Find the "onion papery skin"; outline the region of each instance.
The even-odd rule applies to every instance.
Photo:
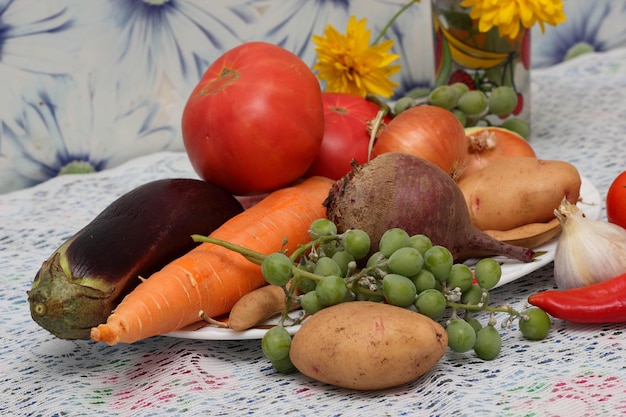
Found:
[[[454,178],[458,177],[464,168],[467,151],[467,139],[462,123],[449,111],[439,107],[428,105],[421,105],[407,109],[395,117],[378,134],[372,150],[372,157],[391,152],[399,152],[409,154],[433,163]]]
[[[475,127],[465,128],[465,132],[467,140],[467,153],[462,171],[456,179],[458,181],[465,177],[470,175],[487,166],[491,163],[496,160],[515,157],[537,157],[535,152],[531,145],[520,135],[510,130],[504,128],[492,126]]]

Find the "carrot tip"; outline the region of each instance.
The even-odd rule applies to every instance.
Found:
[[[97,327],[92,328],[90,334],[92,340],[98,342],[104,342],[112,346],[117,344],[119,341],[119,334],[113,331],[107,324],[102,324]]]

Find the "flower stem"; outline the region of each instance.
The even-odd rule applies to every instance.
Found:
[[[383,28],[379,34],[374,40],[372,43],[372,46],[377,44],[383,37],[391,26],[400,15],[414,3],[421,1],[419,0],[410,0],[409,2],[396,12]]]

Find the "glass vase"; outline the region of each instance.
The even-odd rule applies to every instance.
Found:
[[[434,37],[436,86],[462,82],[472,90],[481,90],[489,96],[494,89],[500,86],[507,86],[513,89],[517,97],[517,103],[512,111],[506,114],[471,117],[467,119],[466,126],[489,125],[509,127],[526,137],[530,131],[530,30],[520,26],[520,33],[513,39],[501,36],[497,27],[492,27],[488,32],[479,32],[478,21],[470,17],[468,9],[460,6],[461,0],[432,0],[432,10]]]

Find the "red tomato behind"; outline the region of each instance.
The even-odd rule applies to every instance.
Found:
[[[324,107],[324,136],[320,150],[315,160],[307,172],[306,176],[321,175],[336,180],[343,176],[352,169],[351,164],[352,158],[361,164],[366,163],[370,136],[367,126],[368,122],[374,119],[380,109],[378,105],[360,96],[350,94],[324,92],[322,96]],[[385,121],[389,122],[392,118],[386,116]]]
[[[184,144],[192,166],[201,178],[219,185],[236,195],[247,195],[268,192],[290,184],[305,173],[315,158],[320,148],[324,130],[324,118],[320,84],[311,69],[296,55],[278,46],[262,42],[249,42],[227,51],[209,67],[187,101],[182,117],[182,133]]]
[[[608,221],[626,228],[626,170],[619,175],[615,179],[608,190],[606,202],[606,209]]]

